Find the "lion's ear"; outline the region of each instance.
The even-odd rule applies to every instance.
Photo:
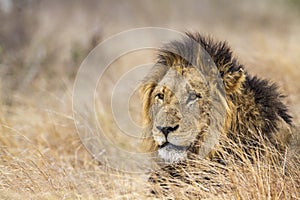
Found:
[[[226,72],[223,77],[224,85],[225,85],[225,89],[227,94],[238,93],[242,92],[241,91],[241,89],[246,77],[244,70],[241,68],[240,68],[236,71]]]

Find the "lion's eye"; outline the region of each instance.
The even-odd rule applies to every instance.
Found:
[[[159,92],[156,96],[157,99],[162,100],[164,99],[164,94],[160,93]]]
[[[193,100],[197,99],[197,95],[195,94],[191,94],[189,97],[190,100]]]
[[[188,101],[193,101],[199,98],[201,98],[201,95],[200,94],[192,93],[189,95]]]

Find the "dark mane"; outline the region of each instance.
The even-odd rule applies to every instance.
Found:
[[[192,63],[196,63],[198,46],[199,44],[203,47],[213,60],[220,72],[221,78],[226,73],[237,71],[244,67],[238,63],[237,59],[232,56],[232,52],[230,48],[226,42],[222,41],[216,42],[210,37],[204,37],[197,33],[194,34],[190,33],[186,33],[187,37],[185,37],[180,41],[172,41],[164,46],[160,51],[158,55],[158,63],[168,66],[170,66],[174,63],[179,61],[185,65],[189,65]]]
[[[247,75],[245,84],[244,88],[250,88],[250,90],[254,92],[255,101],[260,107],[262,117],[265,121],[265,126],[262,127],[262,132],[267,133],[274,132],[278,130],[278,126],[276,122],[282,118],[286,123],[291,124],[292,122],[292,117],[288,113],[288,109],[286,105],[282,101],[283,95],[278,92],[278,86],[275,84],[263,79],[261,79],[255,76],[253,77]]]
[[[186,33],[187,37],[185,37],[180,41],[173,41],[164,46],[159,53],[157,62],[166,66],[171,66],[175,64],[190,65],[196,62],[198,52],[199,44],[203,47],[213,60],[217,67],[222,78],[226,76],[231,76],[231,74],[237,73],[242,70],[244,71],[243,66],[234,58],[231,50],[227,43],[222,41],[215,41],[210,37],[204,37],[198,33]],[[252,93],[254,97],[256,106],[259,110],[260,115],[263,122],[261,129],[263,133],[269,134],[278,130],[278,122],[281,117],[287,124],[292,124],[292,118],[288,113],[288,108],[282,101],[283,95],[278,92],[278,88],[276,84],[271,84],[269,81],[248,75],[245,71],[245,79],[241,85],[240,91],[241,95],[248,95]],[[233,103],[238,107],[240,102],[237,101],[232,98]],[[244,93],[247,89],[248,94]]]

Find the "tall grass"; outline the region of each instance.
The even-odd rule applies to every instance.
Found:
[[[300,123],[300,69],[300,39],[299,18],[296,12],[290,10],[288,5],[281,2],[255,1],[252,8],[245,0],[240,4],[233,1],[229,4],[222,1],[204,1],[200,4],[196,1],[174,2],[165,1],[160,4],[144,4],[134,0],[131,4],[115,2],[95,2],[84,4],[79,2],[71,4],[37,0],[18,3],[9,15],[0,11],[0,135],[0,199],[148,199],[169,197],[177,199],[201,198],[206,199],[300,199],[299,166],[299,154],[291,162],[290,149],[285,153],[280,153],[262,140],[266,153],[263,155],[253,150],[251,159],[244,153],[241,147],[228,141],[225,145],[241,158],[237,159],[226,151],[222,152],[226,164],[196,158],[173,170],[182,179],[173,179],[164,169],[144,174],[132,174],[113,170],[104,163],[93,159],[81,142],[74,124],[72,109],[72,89],[76,72],[82,60],[96,43],[117,32],[140,26],[163,26],[183,31],[188,30],[210,33],[220,39],[226,39],[232,46],[240,61],[246,64],[245,68],[250,72],[277,82],[288,96],[286,100],[296,125]],[[148,177],[155,176],[155,172],[168,190],[163,189],[161,184],[148,182]],[[112,71],[109,76],[113,77],[120,72]],[[108,80],[107,88],[114,88]],[[151,194],[151,190],[156,191],[156,197]],[[115,64],[125,65],[120,61]],[[120,141],[123,145],[128,142]],[[294,146],[300,145],[296,141]]]

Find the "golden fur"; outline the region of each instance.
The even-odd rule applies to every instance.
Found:
[[[203,141],[213,137],[219,139],[218,134],[222,134],[222,139],[227,138],[245,144],[245,150],[259,146],[259,138],[264,138],[281,148],[282,140],[278,134],[279,129],[289,130],[292,125],[291,116],[287,113],[287,109],[281,100],[282,96],[277,90],[277,86],[265,80],[250,76],[232,55],[231,51],[225,42],[215,42],[200,35],[188,33],[186,38],[182,41],[174,41],[164,47],[161,51],[156,64],[144,80],[140,88],[143,100],[143,118],[145,129],[143,134],[144,140],[142,147],[146,152],[155,151],[164,147],[164,141],[172,146],[161,154],[168,159],[168,153],[176,154],[175,158],[170,160],[176,162],[186,158],[178,159],[184,152],[197,154],[204,157],[213,151],[203,148]],[[188,109],[183,100],[190,92],[178,87],[188,86],[193,91],[203,92],[208,91],[197,100],[198,106],[194,105],[194,110],[190,110],[192,117],[188,114],[184,115],[184,109]],[[160,123],[172,130],[167,133],[173,143],[168,141],[161,128]],[[211,84],[217,78],[213,76],[219,76],[223,85]],[[164,99],[160,97],[160,103],[156,103],[156,95],[171,97]],[[285,139],[287,144],[292,133],[288,130]],[[198,119],[198,124],[189,123],[185,118],[190,118],[189,122]],[[190,138],[190,143],[185,142],[186,138]],[[162,91],[156,92],[161,88],[168,88]],[[172,116],[181,115],[178,119]],[[168,89],[170,94],[165,94]],[[191,129],[185,131],[184,128]],[[216,142],[211,139],[211,143]],[[212,94],[216,95],[213,99]]]

